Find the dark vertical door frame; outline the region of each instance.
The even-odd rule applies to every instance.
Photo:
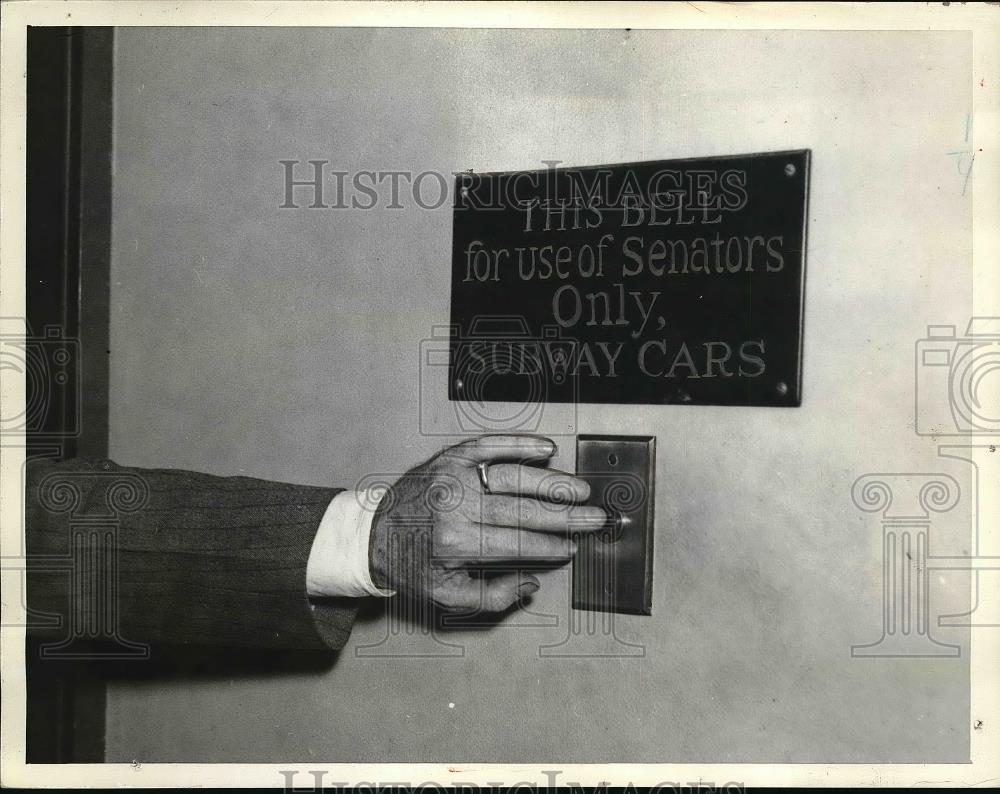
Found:
[[[62,457],[105,457],[108,452],[108,377],[111,217],[113,28],[29,27],[27,32],[26,197],[26,320],[28,345],[36,344],[44,357],[46,341],[58,336],[73,341],[78,354],[61,389],[45,383],[44,410],[27,429],[28,454]],[[28,763],[100,762],[104,760],[106,685],[95,663],[42,660],[30,639],[26,649],[27,704],[26,753]]]

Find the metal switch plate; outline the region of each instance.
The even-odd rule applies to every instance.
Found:
[[[573,609],[646,615],[651,614],[654,511],[655,436],[579,435],[577,439],[577,475],[591,485],[591,494],[587,504],[602,507],[613,517],[606,530],[591,534],[581,534],[572,572]]]

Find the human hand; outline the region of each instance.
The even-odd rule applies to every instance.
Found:
[[[369,561],[372,578],[376,586],[393,589],[451,611],[502,611],[539,589],[537,577],[514,570],[525,563],[565,564],[577,550],[572,534],[597,531],[606,525],[607,515],[603,509],[575,504],[587,500],[590,490],[587,482],[565,473],[526,464],[547,461],[557,449],[550,439],[526,435],[490,435],[474,438],[445,450],[403,475],[384,495],[376,511],[370,536]],[[493,576],[475,575],[491,567],[506,570]]]

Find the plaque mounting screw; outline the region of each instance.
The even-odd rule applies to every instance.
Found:
[[[796,174],[796,166],[792,163],[787,163],[784,168],[784,172],[786,176],[791,177]]]
[[[464,384],[463,380],[460,378],[455,378],[455,387],[456,391],[462,391]]]
[[[780,381],[776,384],[775,389],[778,395],[784,397],[788,392],[788,386],[784,381]]]

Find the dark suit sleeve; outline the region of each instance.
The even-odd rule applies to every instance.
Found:
[[[29,631],[55,641],[73,635],[129,643],[205,645],[264,648],[338,649],[346,643],[356,612],[355,599],[327,599],[312,603],[306,593],[306,566],[311,545],[323,515],[337,489],[277,483],[244,477],[219,477],[183,471],[125,468],[108,461],[71,460],[63,462],[29,461],[25,487],[25,515],[28,558],[27,605],[37,620],[58,624]]]

